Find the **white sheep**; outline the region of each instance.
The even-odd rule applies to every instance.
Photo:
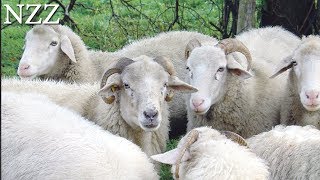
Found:
[[[288,52],[292,52],[294,48],[301,40],[291,33],[279,27],[268,27],[266,28],[254,29],[241,34],[234,39],[226,39],[222,40],[216,45],[211,45],[202,44],[196,39],[191,41],[186,48],[186,55],[188,58],[186,64],[189,71],[189,83],[200,91],[191,94],[187,100],[188,112],[188,130],[201,126],[207,125],[219,130],[227,130],[235,132],[246,138],[270,129],[279,123],[280,115],[280,98],[284,91],[281,85],[286,80],[284,77],[276,80],[270,80],[268,76],[270,75],[276,62],[285,57]]]
[[[245,147],[246,143],[240,136],[230,132],[222,132],[206,127],[199,127],[201,128],[196,128],[191,131],[184,137],[180,141],[177,148],[162,154],[151,156],[152,159],[167,164],[173,165],[171,171],[175,179],[193,180],[197,179],[206,180],[218,179],[239,180],[255,179],[256,180],[267,180],[269,176],[268,166],[267,166],[265,161],[261,159],[251,152],[249,148]]]
[[[69,27],[58,25],[36,25],[26,34],[24,52],[20,61],[17,73],[23,79],[31,79],[38,77],[45,79],[63,80],[63,81],[83,83],[84,82],[92,82],[100,78],[96,71],[95,64],[90,59],[88,51],[80,37],[73,32]]]
[[[147,37],[136,41],[115,52],[107,52],[91,50],[87,50],[81,38],[66,26],[56,25],[38,25],[29,31],[26,36],[25,50],[20,62],[18,73],[21,78],[32,79],[39,76],[43,79],[51,79],[82,83],[83,82],[94,82],[100,79],[106,69],[120,57],[134,58],[142,55],[146,55],[150,57],[167,56],[173,63],[177,70],[177,77],[182,78],[187,72],[184,67],[184,53],[185,47],[190,40],[194,38],[201,40],[216,41],[214,38],[195,32],[179,31],[174,31],[160,34],[153,37]],[[184,132],[175,132],[176,130],[183,129],[186,123],[186,109],[182,94],[177,94],[169,105],[169,109],[171,113],[171,127],[174,129],[173,134],[181,134]]]
[[[169,122],[168,106],[165,100],[171,91],[195,92],[196,89],[180,80],[176,76],[172,63],[168,59],[160,57],[153,59],[146,56],[140,56],[133,60],[126,58],[122,58],[114,65],[106,71],[99,87],[97,84],[93,85],[87,84],[68,84],[63,82],[45,81],[20,81],[16,79],[2,79],[1,88],[3,90],[15,92],[30,92],[44,94],[48,96],[51,100],[60,105],[71,109],[79,113],[83,116],[93,121],[104,128],[113,133],[130,140],[141,147],[148,155],[158,154],[164,151],[166,147],[166,141],[168,140]]]
[[[299,125],[312,125],[320,129],[320,35],[310,35],[310,36],[302,38],[302,42],[296,48],[293,53],[286,57],[277,65],[274,75],[271,77],[273,78],[286,71],[289,70],[288,80],[285,89],[286,93],[281,105],[281,124],[292,125],[294,124]]]
[[[79,115],[50,101],[46,96],[28,93],[19,93],[1,92],[1,178],[4,179],[120,179],[124,180],[128,179],[143,180],[159,179],[153,165],[145,154],[140,148],[131,142],[123,138],[113,135],[91,122],[83,118]]]
[[[248,146],[260,157],[264,159],[268,162],[272,179],[288,179],[311,180],[316,180],[320,179],[320,131],[312,126],[287,126],[279,125],[270,131],[262,133],[247,139]]]
[[[17,73],[22,79],[33,79],[40,76],[43,79],[51,79],[62,80],[72,82],[92,82],[100,79],[105,71],[113,62],[121,57],[135,58],[141,55],[146,55],[152,57],[165,56],[172,60],[177,67],[178,75],[180,76],[180,71],[184,71],[183,65],[184,53],[184,48],[191,39],[196,38],[200,40],[214,40],[214,38],[195,32],[181,31],[174,31],[160,34],[154,37],[147,37],[136,41],[115,52],[109,52],[92,50],[88,50],[80,37],[67,26],[57,25],[37,25],[27,32],[25,39],[24,52],[20,61]]]

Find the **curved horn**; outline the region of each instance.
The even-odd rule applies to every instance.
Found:
[[[103,88],[104,87],[106,83],[108,78],[113,74],[120,73],[118,74],[122,73],[123,69],[127,66],[136,61],[134,61],[131,59],[124,57],[119,59],[115,66],[105,71],[105,72],[101,80],[100,87],[101,88]],[[114,103],[115,97],[113,94],[112,96],[106,97],[102,97],[103,101],[108,104]],[[112,91],[115,91],[116,88],[119,88],[117,87],[112,87]]]
[[[154,61],[161,65],[169,74],[171,76],[175,76],[176,74],[176,72],[173,64],[170,59],[166,58],[168,57],[159,56],[155,58]]]
[[[170,59],[169,59],[165,57],[159,56],[155,58],[154,61],[161,65],[168,73],[171,76],[176,76],[176,72],[173,64]],[[170,90],[167,94],[165,98],[166,101],[168,102],[172,100],[174,95],[174,92]]]
[[[220,131],[220,133],[224,135],[229,139],[239,144],[239,145],[248,147],[247,143],[244,138],[237,134],[233,132],[229,131]]]
[[[193,39],[189,41],[186,47],[185,52],[185,59],[187,60],[190,55],[190,54],[194,48],[202,46],[201,45],[201,44],[197,39]]]
[[[226,55],[233,52],[239,52],[243,54],[246,58],[248,63],[247,70],[250,70],[252,65],[252,58],[249,49],[240,41],[236,39],[231,38],[227,38],[220,41],[217,45],[219,47],[224,50]]]
[[[199,136],[199,132],[195,129],[191,131],[188,136],[186,142],[183,146],[180,152],[179,151],[179,155],[176,163],[175,176],[178,180],[179,177],[179,167],[182,159],[187,149],[191,145],[196,141],[197,141],[197,140]]]

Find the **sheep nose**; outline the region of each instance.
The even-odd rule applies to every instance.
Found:
[[[305,92],[307,99],[311,100],[315,100],[319,98],[319,93],[320,95],[319,91],[311,90],[310,91],[306,91],[306,94]]]
[[[150,109],[143,112],[143,113],[146,119],[150,120],[151,121],[155,120],[156,119],[158,115],[158,111],[156,110]]]
[[[198,107],[204,103],[204,99],[193,99],[192,102],[193,106],[197,108]]]
[[[30,68],[30,65],[28,64],[22,64],[19,66],[20,70],[26,70]]]

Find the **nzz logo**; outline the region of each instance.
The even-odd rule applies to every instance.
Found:
[[[26,24],[59,24],[59,22],[60,18],[59,18],[55,21],[50,21],[50,20],[55,13],[59,7],[59,5],[57,4],[44,4],[44,10],[46,10],[50,8],[52,8],[51,12],[48,15],[44,20],[43,22],[41,17],[38,21],[32,21],[32,20],[41,7],[43,5],[39,4],[27,4],[26,6],[26,10],[29,10],[30,7],[35,9],[33,11],[24,23]],[[7,10],[6,13],[6,22],[5,20],[4,24],[12,24],[12,22],[10,20],[10,14],[21,24],[22,24],[23,10],[24,4],[17,4],[17,7],[19,7],[19,16],[8,4],[4,4]]]

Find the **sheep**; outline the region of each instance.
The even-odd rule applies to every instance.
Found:
[[[105,69],[109,67],[113,62],[121,57],[135,58],[141,55],[146,55],[151,57],[166,56],[172,60],[174,64],[179,64],[183,64],[184,52],[184,48],[188,41],[194,38],[202,40],[214,40],[214,38],[196,32],[180,31],[174,31],[160,34],[154,37],[147,37],[136,41],[115,52],[88,50],[80,37],[67,26],[59,25],[37,25],[27,32],[25,39],[24,52],[20,61],[17,73],[22,79],[33,79],[37,77],[44,79],[53,79],[79,83],[96,81],[100,79]],[[184,71],[184,68],[179,65],[177,71]]]
[[[134,58],[142,55],[146,55],[151,57],[166,56],[171,59],[177,70],[177,77],[182,78],[186,72],[184,65],[184,48],[191,39],[196,38],[200,40],[217,41],[213,38],[196,32],[176,31],[165,33],[161,33],[154,37],[148,37],[136,41],[115,52],[107,52],[92,50],[88,50],[79,36],[74,33],[71,29],[66,26],[58,25],[37,25],[27,33],[26,38],[25,50],[19,63],[18,73],[22,79],[32,79],[36,77],[43,79],[50,79],[61,80],[71,82],[83,83],[88,82],[92,83],[99,80],[102,76],[105,70],[118,59],[122,57]],[[171,133],[174,136],[184,133],[177,130],[182,129],[179,126],[186,124],[186,109],[182,94],[178,93],[170,104],[169,108],[171,115],[171,125],[176,132]],[[43,44],[49,44],[44,47]]]
[[[191,131],[179,141],[177,148],[162,154],[151,156],[152,159],[167,164],[173,165],[171,171],[175,179],[183,179],[187,180],[196,179],[208,180],[217,179],[240,180],[252,179],[267,180],[269,176],[268,166],[264,160],[258,157],[247,148],[245,140],[237,134],[229,132],[220,132],[214,129],[207,127],[199,127],[201,128],[196,128]]]
[[[123,138],[111,134],[98,126],[66,108],[61,107],[49,100],[46,96],[29,93],[18,93],[2,92],[1,95],[1,156],[1,174],[3,179],[124,179],[149,180],[159,178],[154,169],[154,166],[146,155],[138,146]]]
[[[292,52],[296,44],[300,42],[299,38],[287,31],[279,27],[268,27],[266,28],[254,29],[241,34],[236,37],[222,40],[218,44],[212,45],[201,44],[197,39],[191,40],[186,48],[187,68],[190,72],[187,76],[189,79],[189,83],[200,91],[190,94],[186,101],[188,108],[188,131],[196,127],[208,125],[220,130],[228,130],[236,133],[246,138],[265,131],[280,123],[280,98],[284,93],[284,88],[281,88],[281,84],[287,80],[283,77],[276,80],[270,80],[268,77],[277,61],[285,56],[288,52]]]
[[[294,52],[282,59],[282,61],[277,65],[274,74],[270,77],[273,78],[288,70],[290,74],[286,75],[288,78],[285,88],[286,92],[282,101],[281,110],[281,123],[287,125],[312,125],[320,129],[320,35],[310,35],[307,37],[303,37],[301,42],[294,51]]]
[[[69,27],[58,25],[36,25],[26,33],[24,50],[17,72],[21,79],[32,79],[39,77],[42,79],[48,79],[61,80],[69,82],[79,82],[77,83],[91,82],[100,78],[96,72],[94,64],[90,59],[88,51],[80,37],[73,32]]]
[[[265,132],[247,139],[248,146],[261,158],[265,159],[268,163],[270,167],[271,179],[286,179],[313,180],[320,179],[320,158],[319,154],[320,150],[320,131],[313,126],[309,125],[303,127],[294,125],[288,126],[279,125],[268,132]]]
[[[195,92],[196,89],[176,77],[176,73],[172,64],[167,58],[162,57],[152,58],[145,56],[139,56],[133,60],[128,58],[121,58],[106,71],[101,81],[100,86],[96,83],[94,85],[88,84],[70,84],[62,82],[46,81],[32,80],[34,81],[20,81],[16,79],[2,79],[1,86],[3,90],[14,92],[30,92],[43,94],[47,95],[50,99],[59,105],[72,109],[88,119],[93,121],[112,133],[130,140],[142,148],[147,155],[151,155],[160,153],[164,151],[166,147],[166,141],[168,140],[169,122],[168,106],[166,100],[172,91],[191,92]]]
[[[215,38],[196,32],[180,31],[170,31],[161,33],[153,37],[146,37],[136,41],[133,41],[132,43],[125,46],[123,48],[116,52],[117,55],[125,57],[132,58],[136,57],[142,54],[152,57],[161,56],[165,56],[169,58],[172,62],[177,72],[178,78],[184,80],[187,71],[185,68],[185,48],[189,41],[195,38],[197,38],[200,42],[205,41],[218,42]],[[180,135],[186,134],[185,133],[187,121],[187,108],[185,104],[185,99],[184,95],[178,92],[173,98],[173,99],[169,104],[169,110],[171,115],[170,120],[170,126],[172,130],[170,133],[170,137],[177,137]]]

